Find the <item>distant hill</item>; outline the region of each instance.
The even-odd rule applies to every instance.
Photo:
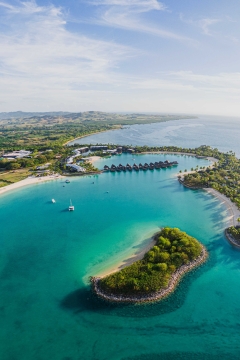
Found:
[[[14,112],[0,112],[0,118],[1,120],[13,119],[19,119],[35,117],[50,116],[63,116],[69,114],[68,112],[27,112],[18,111]]]

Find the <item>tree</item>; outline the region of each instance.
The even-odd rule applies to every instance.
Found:
[[[21,166],[19,163],[15,162],[11,162],[7,165],[6,169],[7,167],[7,170],[15,170],[20,168]]]

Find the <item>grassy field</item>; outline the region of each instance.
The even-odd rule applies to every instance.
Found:
[[[16,170],[8,172],[0,172],[0,187],[3,187],[10,184],[17,182],[26,178],[32,173],[27,169],[18,169],[20,170]]]

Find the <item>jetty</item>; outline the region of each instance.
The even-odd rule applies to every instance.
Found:
[[[171,162],[167,160],[166,161],[152,162],[148,164],[149,163],[145,163],[144,165],[140,163],[138,164],[134,163],[132,167],[128,162],[125,167],[124,165],[120,164],[118,166],[113,164],[111,166],[105,165],[104,167],[104,171],[109,172],[107,171],[114,172],[124,172],[129,171],[129,172],[133,171],[133,170],[138,172],[140,170],[146,171],[147,170],[152,170],[156,169],[167,168],[178,165],[178,163],[177,161],[173,161]]]

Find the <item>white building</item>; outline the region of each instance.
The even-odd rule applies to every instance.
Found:
[[[66,164],[66,167],[68,167],[74,170],[74,171],[81,172],[86,172],[86,169],[78,165],[74,164]]]
[[[3,154],[2,156],[3,158],[12,159],[10,160],[15,159],[22,158],[30,155],[31,153],[30,151],[22,150],[18,151],[14,151],[10,153]]]

